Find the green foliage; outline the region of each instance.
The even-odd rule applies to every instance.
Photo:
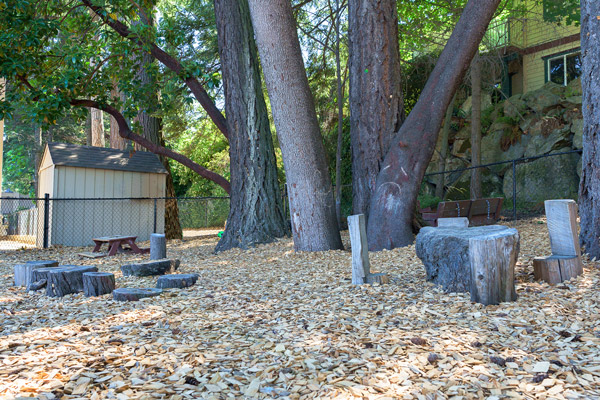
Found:
[[[423,193],[418,195],[418,201],[421,207],[422,208],[426,208],[430,207],[434,210],[442,200],[440,198],[430,194],[426,193]]]
[[[545,22],[562,23],[569,25],[574,25],[579,26],[580,22],[580,0],[541,0],[543,8],[543,18]]]

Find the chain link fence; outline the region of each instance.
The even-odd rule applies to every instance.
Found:
[[[504,201],[501,214],[508,219],[522,219],[544,214],[544,201],[551,199],[573,199],[577,201],[581,169],[581,150],[573,150],[543,155],[487,164],[475,167],[470,167],[426,174],[423,181],[420,196],[421,207],[436,206],[438,201],[448,201],[472,199],[470,189],[473,170],[478,170],[481,177],[481,198],[503,197]],[[443,185],[444,189],[442,197],[436,197],[436,189],[439,185]]]
[[[170,202],[177,201],[180,224],[184,231],[196,231],[208,228],[223,228],[229,212],[229,197],[147,198],[74,198],[66,199],[45,197],[34,199],[12,198],[0,198],[0,251],[36,247],[47,247],[56,245],[69,246],[87,246],[92,244],[92,238],[105,236],[124,235],[137,236],[137,241],[147,241],[152,232],[163,233],[165,228],[165,206]]]
[[[7,250],[34,247],[47,247],[55,245],[74,246],[87,246],[92,244],[92,238],[101,236],[128,235],[138,236],[138,241],[148,240],[151,232],[163,233],[165,226],[165,206],[170,202],[177,201],[180,224],[184,231],[200,232],[206,228],[223,229],[229,213],[229,197],[139,198],[57,199],[46,197],[37,199],[17,198],[0,198],[0,250]],[[503,197],[502,215],[508,219],[520,219],[544,214],[544,200],[561,198],[577,200],[581,166],[581,149],[488,164],[479,166],[425,174],[419,197],[421,207],[436,207],[440,201],[464,200],[471,198],[470,188],[472,169],[480,170],[482,192],[480,198]],[[341,201],[342,221],[352,214],[352,185],[343,185]],[[287,218],[289,219],[289,208],[285,184],[282,188],[283,203]],[[442,197],[435,197],[437,185],[443,185]]]

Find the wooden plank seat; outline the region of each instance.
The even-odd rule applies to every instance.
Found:
[[[114,256],[118,251],[123,249],[122,246],[123,244],[127,244],[132,251],[137,254],[142,254],[147,253],[151,250],[148,248],[140,248],[134,243],[138,236],[107,236],[105,237],[93,238],[95,245],[93,252],[99,252],[101,247],[105,243],[107,243],[109,248],[108,256]]]
[[[471,226],[477,226],[493,224],[498,220],[502,206],[503,198],[500,197],[496,198],[488,198],[471,200],[451,201],[440,202],[436,211],[430,208],[420,209],[423,220],[430,225],[436,227],[438,218],[447,218],[468,217]]]

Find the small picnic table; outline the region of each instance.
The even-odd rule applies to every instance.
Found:
[[[105,237],[93,238],[95,245],[93,252],[99,252],[102,244],[107,243],[109,248],[108,256],[112,256],[116,254],[119,249],[122,249],[121,245],[125,244],[129,245],[132,251],[137,254],[141,254],[148,253],[150,249],[140,249],[135,243],[137,236],[109,236]]]

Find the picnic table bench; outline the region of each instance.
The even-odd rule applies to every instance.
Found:
[[[499,218],[504,198],[498,197],[496,198],[486,198],[470,200],[450,201],[440,202],[436,210],[430,208],[420,209],[423,219],[432,226],[436,227],[438,218],[445,218],[468,217],[471,226],[476,226],[487,225],[495,223]]]
[[[133,252],[137,254],[142,254],[147,253],[151,250],[148,248],[139,248],[135,243],[137,236],[107,236],[105,237],[93,238],[95,245],[93,252],[99,252],[101,247],[105,243],[107,243],[109,248],[108,256],[112,256],[116,254],[119,249],[122,249],[122,244],[127,244]]]

